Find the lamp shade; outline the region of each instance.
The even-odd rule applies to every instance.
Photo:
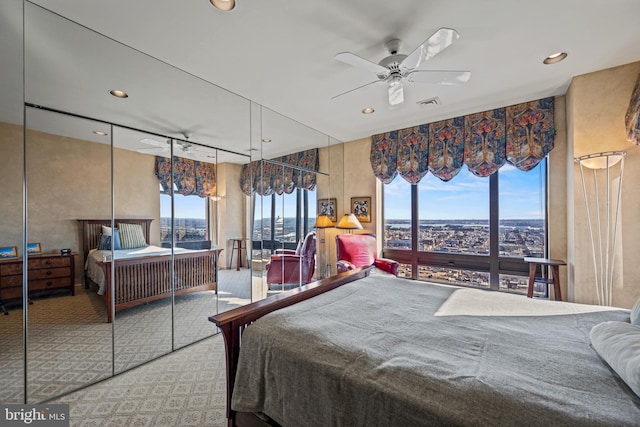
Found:
[[[356,217],[353,213],[348,213],[343,216],[336,227],[342,229],[363,229],[363,227]]]
[[[331,220],[327,215],[319,215],[316,219],[315,228],[329,228],[334,227],[334,223]]]
[[[606,152],[600,153],[590,154],[575,158],[576,163],[578,163],[582,166],[586,167],[590,169],[606,169],[612,167],[618,163],[626,156],[626,152],[613,151],[611,152]]]
[[[229,11],[235,8],[235,0],[210,0],[211,4],[215,7],[221,10],[225,11]]]

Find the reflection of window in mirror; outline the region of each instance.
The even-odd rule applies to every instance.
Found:
[[[174,195],[174,234],[175,246],[193,249],[201,249],[210,247],[211,241],[209,230],[210,217],[209,212],[209,198],[192,195],[187,196],[176,193]],[[160,193],[160,232],[161,242],[163,247],[171,247],[171,195]]]
[[[316,205],[316,190],[296,189],[291,194],[287,194],[263,196],[261,203],[254,203],[254,218],[253,241],[263,241],[263,247],[273,249],[282,247],[295,250],[297,245],[308,232],[312,231],[315,223]]]

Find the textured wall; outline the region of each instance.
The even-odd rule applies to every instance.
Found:
[[[569,124],[569,141],[575,158],[587,154],[610,151],[627,151],[622,189],[622,212],[619,231],[619,243],[616,253],[616,264],[614,278],[613,305],[629,308],[640,295],[640,264],[637,260],[637,254],[640,250],[640,187],[636,184],[640,178],[640,148],[625,140],[624,117],[634,85],[640,71],[640,62],[574,77],[567,95],[567,120]],[[575,302],[596,303],[594,280],[593,258],[578,166],[568,171],[568,183],[573,183],[573,204],[573,218],[569,217],[570,232],[570,259],[573,269]]]
[[[26,151],[27,159],[27,241],[40,242],[44,253],[58,252],[62,248],[69,248],[80,254],[81,237],[77,219],[111,218],[111,161],[110,146],[28,130]],[[151,244],[159,244],[159,209],[158,182],[154,174],[154,156],[146,155],[131,151],[114,149],[115,216],[153,218],[151,233]],[[0,246],[20,246],[22,242],[22,140],[21,127],[0,123],[0,154],[4,185],[0,191],[0,215],[3,219],[0,225]],[[76,282],[81,281],[83,260],[79,254],[76,260]]]

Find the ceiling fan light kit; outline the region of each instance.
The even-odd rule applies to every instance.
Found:
[[[347,64],[376,74],[378,79],[364,85],[332,97],[334,99],[375,83],[386,82],[388,86],[388,101],[390,106],[396,106],[404,103],[404,89],[403,80],[405,79],[410,82],[427,83],[443,85],[457,85],[467,82],[472,74],[468,71],[434,70],[425,70],[419,69],[423,62],[434,57],[459,39],[459,35],[456,30],[448,28],[440,28],[419,46],[408,55],[398,53],[401,43],[399,39],[393,39],[386,42],[385,46],[390,55],[384,58],[377,64],[349,52],[344,52],[336,54],[334,59]]]

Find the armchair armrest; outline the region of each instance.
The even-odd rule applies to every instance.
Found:
[[[397,261],[389,259],[383,258],[378,258],[374,261],[374,265],[379,269],[385,271],[394,275],[397,275],[399,264]]]
[[[352,270],[356,268],[355,265],[348,261],[342,260],[338,260],[337,263],[337,273],[341,273],[347,271]]]

